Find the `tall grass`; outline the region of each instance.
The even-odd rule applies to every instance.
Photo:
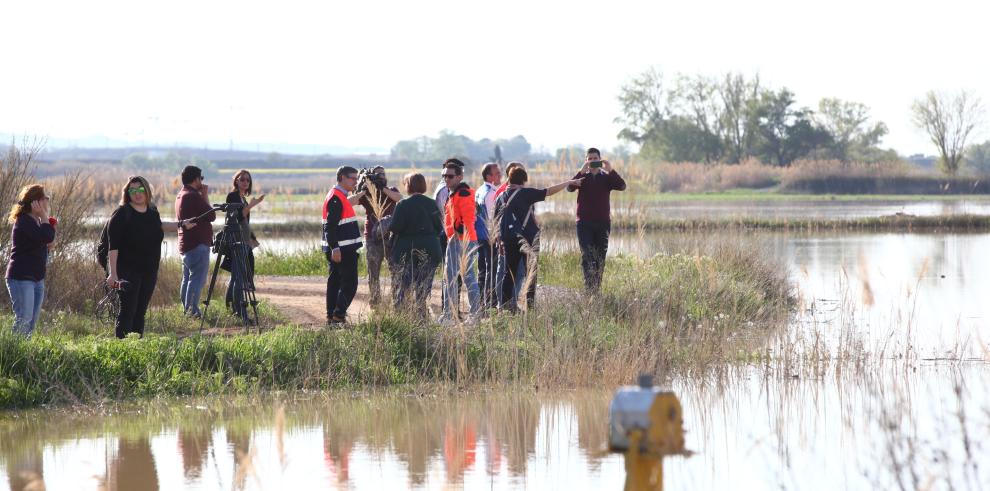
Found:
[[[629,259],[606,277],[601,294],[592,298],[567,288],[544,289],[526,315],[496,315],[473,327],[453,329],[426,322],[403,312],[384,312],[342,331],[309,331],[285,327],[259,335],[211,338],[163,336],[121,342],[102,336],[78,336],[43,331],[29,340],[5,334],[0,342],[0,406],[31,405],[46,402],[78,402],[158,395],[237,393],[274,389],[306,389],[429,382],[478,383],[517,382],[564,386],[624,383],[641,371],[672,374],[702,372],[713,364],[748,357],[787,317],[792,301],[783,268],[753,252],[699,244],[698,254],[661,255],[644,261]]]

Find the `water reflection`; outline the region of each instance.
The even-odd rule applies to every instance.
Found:
[[[621,456],[606,453],[608,390],[549,394],[503,390],[493,393],[455,394],[432,397],[407,397],[395,395],[317,397],[311,400],[213,401],[208,407],[155,405],[136,409],[145,416],[139,420],[131,409],[105,418],[34,411],[0,419],[0,475],[12,490],[43,484],[49,489],[352,489],[520,488],[595,489],[620,487],[625,475]],[[731,370],[699,378],[680,378],[669,381],[683,403],[688,447],[700,453],[690,459],[670,458],[666,474],[667,489],[864,488],[976,488],[990,479],[990,468],[978,464],[990,461],[990,392],[985,381],[986,365],[891,367],[863,372],[855,369],[823,378],[777,375],[754,369]]]

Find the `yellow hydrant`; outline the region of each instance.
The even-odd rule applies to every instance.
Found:
[[[609,451],[624,453],[626,474],[625,491],[663,490],[663,457],[670,455],[691,455],[684,447],[683,416],[678,398],[671,392],[655,387],[651,375],[640,375],[637,386],[624,386],[617,391],[610,407]]]

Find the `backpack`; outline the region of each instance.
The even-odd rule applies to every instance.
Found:
[[[130,206],[126,205],[121,205],[112,214],[105,224],[102,230],[99,241],[96,245],[96,261],[106,272],[108,267],[109,243],[109,224],[118,213],[124,213],[124,221],[125,225],[129,223],[132,215]]]
[[[520,237],[523,237],[523,231],[529,220],[532,212],[531,207],[527,212],[524,217],[520,218],[509,206],[511,202],[518,194],[518,189],[513,194],[506,199],[500,208],[501,212],[501,216],[496,218],[500,221],[498,230],[500,238],[504,243],[508,237],[509,240],[516,240]]]

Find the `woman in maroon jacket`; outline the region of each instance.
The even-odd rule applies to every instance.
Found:
[[[12,231],[11,250],[6,272],[6,282],[15,316],[13,331],[30,337],[38,318],[44,297],[44,282],[49,246],[55,238],[55,218],[50,216],[50,198],[46,194],[42,185],[33,184],[23,187],[19,194],[17,203],[12,206],[7,220],[13,226]]]

